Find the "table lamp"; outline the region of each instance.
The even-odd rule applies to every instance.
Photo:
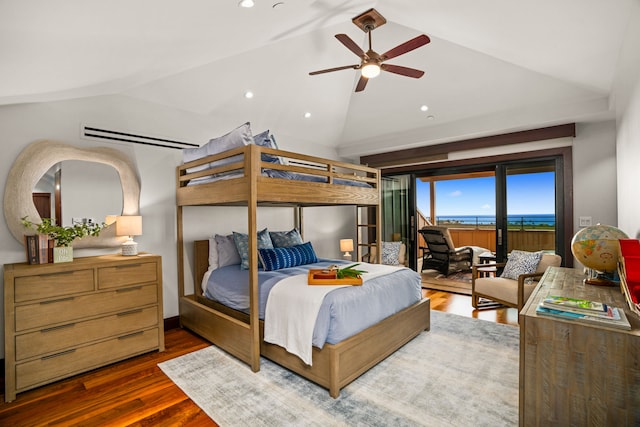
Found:
[[[137,243],[133,240],[133,236],[140,235],[142,234],[142,216],[118,216],[116,220],[116,236],[128,236],[128,238],[122,245],[122,255],[127,256],[137,255]]]
[[[353,239],[341,239],[340,242],[340,250],[344,253],[343,258],[351,260],[352,258],[351,253],[350,253],[354,248],[353,243]]]

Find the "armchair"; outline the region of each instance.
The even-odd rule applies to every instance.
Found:
[[[447,227],[435,226],[426,226],[419,230],[426,243],[428,250],[423,252],[422,271],[429,269],[435,269],[446,276],[454,272],[469,270],[471,269],[473,257],[473,251],[472,247],[455,248],[449,231]]]
[[[493,308],[504,305],[516,308],[520,311],[536,286],[538,281],[549,266],[560,266],[562,259],[559,255],[547,253],[543,253],[533,273],[518,274],[517,279],[502,277],[480,277],[481,272],[479,268],[492,266],[499,268],[505,267],[506,263],[491,263],[487,264],[473,265],[472,270],[472,306],[477,309],[480,308]]]

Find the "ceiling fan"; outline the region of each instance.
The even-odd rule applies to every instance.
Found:
[[[343,66],[310,72],[309,75],[314,75],[347,69],[355,69],[361,71],[361,75],[354,92],[359,92],[364,90],[369,79],[377,76],[381,70],[413,78],[419,78],[424,75],[424,71],[406,67],[383,63],[388,60],[409,52],[422,46],[430,42],[429,37],[423,34],[399,45],[380,55],[372,50],[371,34],[374,29],[386,23],[386,19],[379,14],[376,10],[372,8],[352,19],[353,23],[368,34],[369,48],[366,53],[350,37],[345,34],[336,34],[335,37],[346,47],[360,57],[361,62],[359,64]]]

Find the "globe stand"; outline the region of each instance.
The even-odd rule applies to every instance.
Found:
[[[590,269],[589,268],[588,277],[584,279],[584,283],[587,284],[597,286],[615,286],[620,284],[618,276],[616,272],[612,273],[603,272],[603,273]]]

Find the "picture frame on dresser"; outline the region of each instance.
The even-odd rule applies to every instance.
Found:
[[[13,401],[19,393],[93,369],[148,352],[164,350],[164,334],[162,292],[162,258],[157,255],[125,256],[115,254],[75,258],[72,263],[31,265],[27,263],[4,264],[5,368],[5,402]]]

